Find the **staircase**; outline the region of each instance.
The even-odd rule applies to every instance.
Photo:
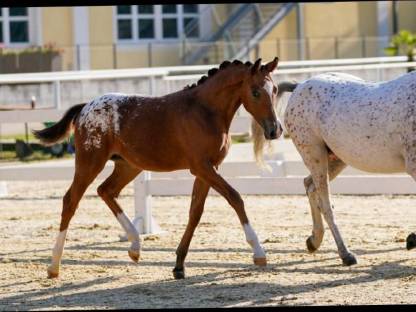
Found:
[[[219,63],[225,59],[242,58],[249,53],[264,36],[288,14],[295,5],[294,3],[262,3],[260,4],[240,4],[235,6],[228,18],[216,31],[205,38],[202,38],[200,42],[191,44],[186,44],[187,48],[184,48],[183,59],[183,63],[188,65],[195,64],[212,64]],[[215,14],[214,10],[211,14]]]

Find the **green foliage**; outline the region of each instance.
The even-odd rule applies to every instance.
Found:
[[[0,46],[0,55],[18,55],[36,53],[55,53],[62,54],[63,50],[57,47],[55,43],[47,43],[42,46],[31,46],[27,48],[23,49],[11,49],[5,48]]]
[[[397,35],[393,36],[390,42],[390,45],[384,49],[385,53],[390,56],[401,55],[405,54],[408,58],[408,62],[413,61],[414,57],[416,53],[416,34],[412,33],[407,30],[401,30]]]

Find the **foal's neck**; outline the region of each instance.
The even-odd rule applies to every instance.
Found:
[[[234,72],[233,77],[230,77],[226,72],[217,74],[217,77],[213,77],[197,87],[196,93],[200,103],[204,103],[206,105],[217,114],[225,129],[228,132],[233,118],[236,112],[242,103],[241,100],[241,96],[240,92],[246,68],[242,68]]]

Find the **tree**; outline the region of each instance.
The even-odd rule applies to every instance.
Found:
[[[401,30],[399,33],[392,37],[389,47],[386,47],[384,50],[387,55],[392,56],[401,54],[405,54],[407,56],[408,62],[413,62],[415,58],[416,50],[416,34],[412,34],[409,30]],[[413,67],[409,67],[407,71],[410,72],[416,69]]]

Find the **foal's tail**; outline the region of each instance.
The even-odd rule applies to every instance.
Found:
[[[268,167],[264,163],[263,155],[264,153],[264,146],[266,141],[264,136],[264,132],[260,125],[256,122],[254,118],[252,118],[251,129],[253,141],[253,147],[256,163],[261,167]],[[299,83],[296,82],[285,81],[278,84],[278,89],[277,98],[275,102],[275,111],[277,111],[277,107],[278,103],[284,92],[293,92]],[[268,145],[271,147],[271,144]]]
[[[61,141],[66,138],[69,134],[72,125],[75,119],[79,114],[86,103],[75,105],[68,109],[63,116],[60,121],[50,127],[40,130],[34,130],[32,131],[35,137],[40,140],[43,145],[52,145]]]

